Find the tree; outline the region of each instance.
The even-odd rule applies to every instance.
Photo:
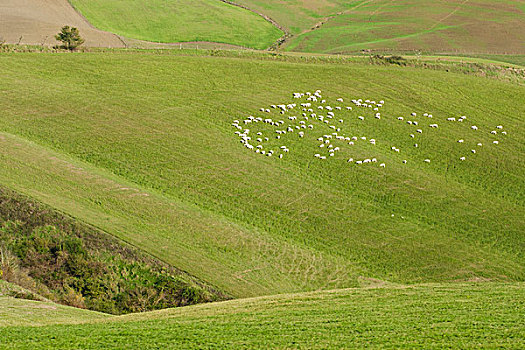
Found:
[[[66,25],[62,27],[61,32],[55,36],[56,40],[62,42],[62,48],[67,49],[72,51],[76,49],[76,48],[84,43],[84,39],[80,37],[79,30],[74,27],[70,27]]]

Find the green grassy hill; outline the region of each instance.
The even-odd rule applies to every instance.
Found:
[[[110,317],[110,315],[92,311],[61,305],[48,301],[40,301],[21,299],[2,295],[1,290],[5,288],[6,282],[0,280],[0,333],[4,332],[6,327],[41,326],[47,326],[55,324],[73,324],[97,320]],[[4,347],[8,345],[3,334],[0,347]],[[12,288],[17,290],[17,287]]]
[[[324,63],[312,64],[297,59],[289,62],[269,59],[218,57],[187,57],[170,54],[104,52],[83,54],[0,54],[0,111],[0,183],[120,238],[236,297],[359,286],[360,275],[398,283],[461,281],[476,279],[523,281],[524,178],[521,163],[523,151],[525,89],[519,84],[449,72],[406,67],[369,65],[366,61],[349,64]],[[347,107],[352,99],[386,100],[378,120],[371,108],[337,111],[335,120],[344,118],[340,134],[377,139],[376,147],[359,139],[353,147],[341,142],[339,154],[322,162],[313,155],[320,152],[318,137],[334,131],[315,119],[310,122],[316,125],[303,139],[294,134],[276,140],[270,125],[251,127],[273,137],[264,145],[277,151],[282,143],[292,150],[283,158],[262,156],[243,147],[231,124],[233,120],[260,115],[296,125],[269,105],[294,102],[292,92],[321,90],[331,106],[341,105],[336,99],[343,96]],[[361,166],[346,162],[349,157],[360,159],[376,157],[380,162]],[[424,133],[409,137],[417,128],[405,122],[411,118],[419,121]],[[447,122],[448,117],[468,116],[466,122]],[[271,113],[259,112],[260,107],[271,108]],[[438,129],[428,128],[430,122],[440,124]],[[423,113],[433,113],[434,119],[423,118]],[[400,154],[391,150],[392,145],[401,148]],[[501,124],[508,135],[495,127]]]
[[[127,1],[117,0],[70,0],[73,6],[97,28],[131,38],[164,43],[198,41],[208,41],[238,45],[258,49],[265,49],[281,37],[282,32],[262,17],[250,11],[215,0],[199,0],[190,2],[178,0],[163,1],[159,0],[148,1],[138,0]]]
[[[385,287],[373,289],[353,289],[286,295],[239,300],[109,318],[98,318],[98,314],[76,311],[89,324],[71,325],[53,325],[57,319],[50,313],[41,312],[38,322],[42,327],[28,327],[21,324],[0,328],[1,348],[17,349],[66,348],[178,348],[297,348],[320,349],[363,348],[523,348],[525,335],[523,319],[525,292],[523,284],[476,283],[476,284],[427,285],[411,287]],[[34,302],[20,302],[27,309],[15,308],[16,316],[25,317],[26,310],[35,310]],[[70,309],[61,309],[56,311],[63,317]],[[0,298],[0,313],[3,304]]]
[[[375,0],[341,1],[337,0],[321,1],[295,2],[248,0],[239,0],[239,2],[269,15],[289,30],[293,35],[283,48],[290,51],[336,53],[350,53],[364,49],[401,51],[410,50],[421,50],[427,52],[486,53],[525,54],[525,45],[522,39],[525,35],[525,8],[522,2],[507,0],[502,1],[482,0],[439,0],[405,0],[399,1]]]
[[[381,51],[412,52],[416,50],[434,53],[477,54],[504,54],[525,55],[525,45],[522,39],[525,35],[525,8],[522,3],[510,0],[495,1],[489,0],[417,0],[357,0],[353,1],[331,0],[295,1],[265,0],[238,0],[238,4],[274,20],[290,35],[281,47],[285,50],[313,53],[348,54],[370,49]],[[176,0],[167,1],[71,0],[72,4],[94,25],[98,28],[131,38],[160,42],[208,41],[238,45],[265,50],[282,36],[283,32],[254,12],[218,1],[206,0],[187,2]]]

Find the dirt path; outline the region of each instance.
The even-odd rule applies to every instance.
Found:
[[[320,28],[328,22],[339,16],[346,14],[352,13],[355,10],[375,0],[367,0],[347,10],[343,11],[327,16],[317,23],[312,26],[311,28],[304,30],[300,33],[297,35],[302,35],[316,30]],[[279,43],[279,46],[282,46],[287,43],[291,37],[292,36],[287,36],[283,42]]]
[[[465,0],[451,12],[439,20],[431,27],[428,29],[430,30],[434,29],[436,27],[452,16],[464,6],[469,0]]]
[[[95,47],[125,47],[124,43],[117,35],[99,30],[90,25],[81,15],[74,10],[67,0],[0,0],[0,39],[8,43],[32,44],[45,45],[55,45],[54,35],[59,32],[60,28],[65,25],[75,26],[79,29],[81,34],[85,39],[85,45]]]

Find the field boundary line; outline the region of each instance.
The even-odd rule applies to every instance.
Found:
[[[273,47],[277,47],[281,45],[291,34],[288,29],[283,26],[269,16],[241,4],[239,4],[229,0],[218,0],[226,4],[238,7],[251,12],[261,17],[283,32],[284,34],[272,44],[270,45],[268,49],[272,49]]]

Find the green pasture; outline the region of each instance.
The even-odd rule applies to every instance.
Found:
[[[147,313],[99,319],[91,312],[92,320],[84,319],[85,324],[55,325],[56,319],[49,314],[40,316],[39,325],[48,322],[49,326],[31,327],[20,324],[0,328],[0,348],[19,349],[33,349],[48,348],[61,349],[80,348],[84,349],[165,348],[178,348],[197,349],[206,348],[237,349],[241,348],[260,349],[273,348],[282,349],[299,348],[318,349],[365,348],[520,348],[524,346],[524,289],[522,283],[470,283],[466,284],[425,285],[410,287],[394,286],[369,289],[353,289],[282,295],[207,304]],[[26,304],[27,310],[35,310],[34,302],[21,302]],[[24,309],[16,309],[17,316],[25,317]]]
[[[188,57],[165,54],[125,52],[77,54],[4,54],[0,55],[0,182],[126,241],[236,297],[360,286],[360,276],[404,284],[479,279],[510,281],[523,281],[524,179],[522,169],[525,90],[518,84],[456,73],[395,66],[375,66],[364,63],[320,64],[223,57]],[[292,151],[283,158],[261,156],[245,148],[234,133],[232,120],[261,115],[259,108],[281,103],[294,103],[291,93],[319,90],[334,107],[336,98],[343,97],[346,105],[354,98],[385,100],[380,121],[369,110],[363,110],[365,121],[358,121],[359,110],[334,113],[344,119],[343,133],[377,139],[376,147],[362,141],[351,148],[342,144],[338,156],[322,162],[312,156],[319,150],[316,137],[332,130],[318,125],[303,138],[289,136],[280,140]],[[408,135],[416,129],[396,117],[408,117],[416,111],[424,132],[418,136],[419,149]],[[386,167],[353,165],[346,162],[349,157],[377,157]],[[430,129],[422,113],[432,113],[440,129]],[[465,123],[447,122],[446,117],[467,115]],[[495,125],[502,125],[507,134],[490,135]],[[262,116],[282,118],[275,110]],[[267,147],[281,146],[273,137]],[[400,153],[391,152],[390,146],[402,148]]]
[[[73,6],[97,28],[131,38],[162,43],[204,41],[233,44],[258,49],[264,49],[268,47],[282,35],[280,30],[260,16],[250,11],[218,1],[212,0],[183,1],[179,0],[162,1],[158,0],[149,1],[137,0],[126,1],[120,0],[70,0]]]

